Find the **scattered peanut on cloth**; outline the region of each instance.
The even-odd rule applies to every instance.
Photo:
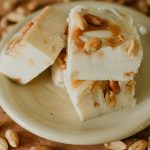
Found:
[[[128,147],[127,146],[124,142],[120,141],[111,141],[113,142],[106,143],[103,145],[107,148],[113,150],[124,150]]]
[[[0,137],[0,150],[8,150],[8,144],[6,140],[4,138]]]
[[[0,138],[0,150],[8,150],[10,145],[11,148],[19,148],[19,137],[17,133],[13,130],[11,129],[7,129],[5,133],[5,138],[1,137]],[[30,150],[52,150],[50,147],[39,145],[35,146],[33,146],[28,149]]]
[[[136,141],[129,146],[129,147],[122,141],[115,141],[109,142],[104,144],[105,147],[112,150],[146,150],[146,148],[149,150],[150,150],[149,145],[148,147],[149,144],[150,143],[145,140],[136,140]]]
[[[5,136],[10,146],[14,148],[17,148],[19,144],[19,138],[16,132],[10,129],[8,129],[5,134]]]

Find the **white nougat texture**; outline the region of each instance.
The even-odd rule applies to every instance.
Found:
[[[126,84],[127,86],[128,81],[123,82],[119,82],[120,89],[120,93],[116,95],[116,104],[113,108],[109,106],[106,102],[103,90],[100,88],[94,91],[91,91],[90,88],[94,81],[85,81],[80,83],[77,79],[73,85],[72,79],[68,79],[66,76],[66,71],[62,69],[59,65],[55,63],[55,64],[52,65],[52,71],[51,73],[52,79],[55,85],[59,87],[65,87],[67,92],[74,107],[81,121],[87,120],[98,116],[112,112],[123,109],[123,108],[135,106],[136,100],[134,97],[135,92],[135,88],[134,87],[130,89],[129,93],[127,90]]]
[[[0,68],[0,72],[5,74],[7,76],[13,80],[15,80],[20,83],[23,84],[25,84],[31,80],[48,67],[49,67],[50,62],[48,56],[47,56],[40,51],[36,51],[38,50],[30,45],[26,46],[25,48],[24,45],[21,49],[21,54],[19,51],[19,57],[12,55],[6,55],[4,51],[1,55],[0,63],[1,61]],[[30,52],[31,53],[27,53],[28,49]]]
[[[132,89],[132,92],[128,93],[127,94],[126,87],[127,82],[119,82],[120,88],[120,93],[116,95],[116,104],[113,108],[109,106],[106,102],[106,99],[104,98],[104,94],[102,89],[100,88],[97,90],[93,92],[90,91],[90,85],[91,85],[93,81],[86,81],[79,85],[79,86],[75,88],[74,89],[70,79],[68,80],[65,75],[64,78],[64,83],[71,100],[74,107],[77,112],[79,117],[81,121],[90,119],[96,117],[100,115],[106,114],[112,112],[123,109],[123,108],[135,106],[136,100],[134,97],[134,95],[135,89]]]
[[[68,50],[67,69],[66,73],[68,78],[72,78],[78,80],[111,80],[126,81],[134,79],[134,74],[137,73],[143,56],[143,51],[138,33],[136,28],[134,25],[132,17],[112,9],[103,8],[97,9],[90,8],[86,8],[79,6],[81,7],[76,7],[71,10],[68,20],[69,25],[68,46]],[[83,15],[88,13],[99,17],[100,18],[109,20],[115,24],[121,27],[121,34],[124,38],[124,42],[117,46],[113,47],[109,46],[110,45],[105,44],[106,39],[111,38],[112,34],[109,30],[87,31],[85,31],[79,38],[86,43],[89,39],[94,38],[100,38],[103,42],[101,47],[95,52],[88,54],[83,50],[79,50],[76,44],[75,39],[73,39],[73,32],[77,27],[77,21],[75,23],[74,14],[78,12]],[[130,57],[127,53],[126,49],[128,48],[134,39],[138,44],[138,51],[134,57]]]
[[[17,35],[20,40],[20,41],[16,43],[12,49],[8,49],[6,46],[3,50],[0,57],[0,72],[4,74],[10,78],[18,81],[19,83],[24,84],[28,83],[30,81],[37,76],[55,62],[55,60],[61,51],[65,46],[66,40],[66,36],[64,35],[66,28],[67,24],[66,23],[66,16],[58,10],[54,8],[48,7],[47,7],[42,10],[43,11],[31,21],[32,25],[24,35],[21,35],[21,32]],[[62,15],[59,14],[61,13]],[[10,39],[13,40],[15,39]]]

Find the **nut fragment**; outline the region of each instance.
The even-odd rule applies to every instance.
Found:
[[[84,17],[87,22],[88,23],[94,25],[102,25],[102,19],[101,19],[98,17],[91,14],[87,14],[85,15],[84,16]]]
[[[58,59],[57,57],[57,62],[61,69],[64,70],[66,69],[66,56],[67,58],[66,53],[66,49],[63,49],[59,55]]]
[[[105,99],[106,103],[110,108],[114,108],[116,104],[116,95],[111,91],[107,91],[105,95]]]
[[[113,47],[118,46],[124,42],[124,37],[121,35],[119,35],[108,39],[107,45]]]
[[[0,150],[8,150],[8,144],[6,140],[4,138],[0,137]]]
[[[125,89],[126,91],[125,90],[126,94],[130,94],[134,92],[135,86],[135,81],[131,80],[130,81],[129,80],[125,86]]]
[[[32,27],[33,23],[34,22],[30,22],[26,24],[20,31],[20,32],[22,35],[26,34],[28,30]]]
[[[81,34],[81,30],[79,28],[75,28],[71,33],[72,41],[73,39],[74,43],[76,46],[78,50],[82,50],[84,46],[84,42],[79,38]]]
[[[58,59],[58,63],[59,63],[62,70],[65,70],[66,68],[66,62],[65,64],[62,60]]]
[[[90,91],[92,91],[92,92],[101,88],[101,85],[103,81],[96,81],[92,82],[92,84],[90,86]]]
[[[133,39],[130,44],[128,48],[127,49],[127,55],[132,58],[133,58],[137,55],[139,48],[138,40],[137,39]]]
[[[114,142],[105,143],[104,146],[109,149],[116,150],[124,150],[128,147],[127,146],[124,142],[120,141],[112,141]]]
[[[135,73],[133,72],[125,72],[124,75],[126,77],[134,77],[135,75]]]
[[[17,148],[19,144],[19,138],[17,134],[17,133],[10,129],[8,129],[5,134],[5,136],[10,146],[14,148]]]
[[[84,81],[85,80],[73,80],[72,78],[71,83],[74,89],[75,88],[76,88],[81,85]]]
[[[42,146],[38,145],[40,146],[33,146],[28,150],[52,150],[52,149],[46,146]]]
[[[74,39],[74,43],[78,49],[78,50],[82,50],[84,46],[84,42],[81,40],[77,38],[78,39]]]
[[[88,53],[90,53],[94,52],[100,48],[102,44],[102,41],[98,38],[94,38],[90,39],[86,42],[84,46],[84,50]]]
[[[110,91],[109,81],[107,79],[106,81],[102,81],[101,84],[101,88],[103,89],[104,95],[109,89]]]
[[[86,29],[88,25],[84,17],[79,13],[75,13],[74,15],[74,19],[76,22],[78,26],[81,30],[85,30]]]
[[[129,150],[145,150],[147,146],[147,141],[145,140],[138,140],[138,141],[132,144],[129,148]]]
[[[94,101],[94,108],[99,108],[100,104],[95,100]]]
[[[112,91],[116,94],[118,94],[120,91],[120,87],[118,81],[116,81],[110,80],[109,83],[109,85]]]

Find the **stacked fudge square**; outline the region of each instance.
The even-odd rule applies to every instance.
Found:
[[[66,14],[65,14],[58,8],[53,8],[48,6],[42,10],[38,15],[29,22],[12,38],[10,40],[6,46],[2,51],[0,57],[0,72],[18,83],[22,84],[26,84],[43,72],[45,70],[54,63],[57,57],[66,44],[66,35],[64,34],[67,26],[66,19]]]
[[[71,10],[69,15],[68,22],[68,44],[66,52],[62,51],[56,62],[52,67],[52,78],[54,82],[57,86],[65,87],[71,100],[74,107],[80,119],[81,120],[85,120],[104,114],[118,110],[128,107],[134,106],[137,100],[134,98],[135,90],[135,84],[134,77],[137,72],[141,62],[143,56],[143,52],[141,44],[140,39],[135,26],[134,26],[132,17],[112,9],[100,8],[102,9],[86,8],[82,6],[77,6]]]
[[[66,89],[72,103],[79,117],[82,121],[104,114],[135,105],[136,101],[134,97],[135,91],[135,84],[134,77],[138,70],[143,56],[143,52],[139,36],[133,21],[132,17],[119,11],[112,9],[102,8],[98,9],[94,8],[86,8],[83,6],[77,6],[72,8],[69,14],[64,13],[63,9],[51,7],[46,7],[33,19],[28,23],[10,40],[8,45],[2,50],[0,57],[0,72],[15,81],[21,84],[27,84],[50,66],[51,66],[51,76],[55,85]],[[66,32],[67,26],[68,28],[68,32]]]

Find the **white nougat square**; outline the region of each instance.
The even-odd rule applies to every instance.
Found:
[[[90,119],[98,116],[126,108],[127,107],[131,107],[135,105],[136,101],[134,97],[135,88],[134,85],[134,81],[121,81],[117,84],[119,84],[120,92],[116,93],[107,85],[108,83],[113,81],[92,81],[72,80],[68,80],[65,75],[64,78],[64,83],[71,100],[74,107],[77,112],[79,117],[81,121]],[[108,86],[108,89],[106,89],[102,86]]]
[[[56,86],[61,87],[65,87],[67,92],[74,107],[81,121],[90,119],[95,117],[122,109],[127,107],[131,107],[135,105],[136,101],[134,97],[135,89],[135,83],[133,80],[127,81],[119,81],[121,82],[115,81],[92,81],[78,80],[68,79],[66,76],[66,69],[65,62],[60,58],[65,58],[63,57],[58,57],[56,61],[52,66],[52,70],[51,74],[53,82]]]
[[[0,59],[0,72],[4,74],[10,78],[22,84],[26,84],[27,83],[37,76],[51,65],[52,65],[59,54],[66,44],[66,38],[65,31],[67,26],[66,19],[66,15],[65,15],[58,9],[53,8],[49,7],[46,7],[35,18],[30,22],[26,24],[16,36],[11,39],[9,44],[8,47],[5,47],[1,54]]]
[[[68,48],[67,71],[66,69],[67,78],[71,78],[77,80],[113,80],[124,81],[133,80],[135,73],[137,73],[143,56],[143,51],[138,33],[136,28],[134,25],[132,17],[125,14],[112,9],[102,8],[98,9],[90,8],[85,8],[81,6],[79,7],[72,8],[68,20],[69,27],[68,36]]]

